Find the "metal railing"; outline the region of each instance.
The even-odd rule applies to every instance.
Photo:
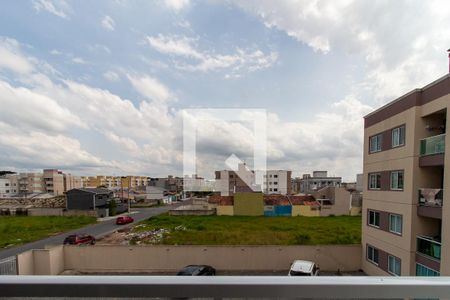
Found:
[[[430,137],[420,140],[420,154],[421,156],[428,155],[444,153],[445,151],[445,134],[446,133]]]
[[[420,190],[419,188],[419,205],[421,206],[442,207],[443,201],[443,189],[442,189],[421,188]]]
[[[16,256],[11,256],[13,257],[9,257],[2,259],[0,259],[0,275],[17,275],[17,261]]]
[[[417,236],[417,252],[419,253],[440,261],[441,255],[441,242],[438,240],[429,237],[421,236]]]
[[[352,298],[366,299],[371,298],[385,299],[402,298],[447,298],[450,293],[450,282],[449,277],[309,277],[247,276],[186,277],[176,276],[0,276],[0,289],[2,297],[113,297],[117,298],[124,297],[128,298],[137,297],[154,298],[159,297],[182,298],[212,298],[216,299],[229,298],[313,298],[318,299],[331,298],[335,299]]]

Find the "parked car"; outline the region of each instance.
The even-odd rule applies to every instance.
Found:
[[[179,276],[213,276],[216,274],[216,270],[212,267],[207,265],[188,265],[182,269],[176,274]]]
[[[73,234],[75,235],[70,235],[65,238],[63,243],[66,244],[74,245],[87,244],[95,244],[96,240],[94,236],[90,235],[83,235]]]
[[[319,272],[319,268],[314,262],[302,260],[295,260],[292,264],[290,268],[290,270],[288,276],[318,276]]]
[[[117,216],[116,223],[118,225],[122,225],[134,222],[134,219],[132,217],[128,216],[119,216],[118,218]]]

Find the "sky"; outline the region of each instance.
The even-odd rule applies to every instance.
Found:
[[[78,175],[133,175],[162,176],[183,174],[183,121],[189,120],[186,109],[264,109],[267,114],[267,168],[272,169],[289,169],[296,176],[316,170],[324,170],[347,181],[354,181],[357,173],[362,173],[363,116],[413,89],[421,87],[448,73],[447,50],[450,46],[450,5],[444,1],[349,1],[319,1],[213,1],[173,0],[137,1],[94,1],[44,0],[16,1],[2,1],[0,16],[0,169],[20,172],[56,168]],[[203,177],[214,177],[214,170],[226,169],[225,161],[232,153],[251,166],[255,129],[251,122],[204,121],[196,133],[196,172]]]

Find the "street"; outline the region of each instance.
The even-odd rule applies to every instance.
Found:
[[[105,221],[90,225],[54,236],[22,245],[0,251],[0,259],[7,258],[32,249],[40,249],[45,248],[46,245],[57,245],[62,244],[65,237],[71,234],[89,234],[95,236],[97,239],[109,234],[118,229],[128,227],[133,225],[152,216],[158,215],[166,212],[178,205],[170,205],[151,208],[138,208],[134,209],[135,213],[130,214],[135,220],[133,223],[125,225],[115,225],[115,218]]]

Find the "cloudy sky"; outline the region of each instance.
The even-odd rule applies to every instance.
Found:
[[[317,170],[326,170],[347,180],[354,180],[355,174],[362,171],[363,115],[417,87],[423,86],[448,72],[446,51],[450,46],[450,5],[445,1],[313,1],[192,1],[188,0],[124,1],[67,1],[46,0],[14,1],[2,1],[0,15],[0,169],[29,171],[52,167],[81,175],[104,174],[181,175],[183,158],[183,110],[199,108],[236,108],[265,109],[267,113],[267,164],[269,168],[291,169],[297,175]],[[212,170],[225,168],[223,161],[232,153],[251,163],[254,127],[244,122],[222,122],[205,121],[197,132],[197,165],[199,174],[213,177]]]

